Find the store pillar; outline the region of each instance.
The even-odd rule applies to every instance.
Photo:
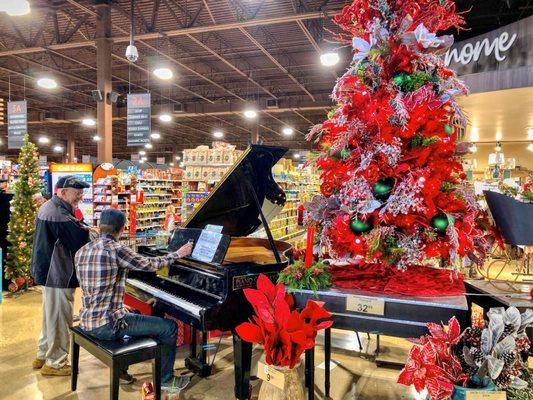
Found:
[[[112,54],[111,23],[110,4],[100,4],[96,6],[97,12],[96,36],[97,58],[97,88],[101,93],[104,100],[97,102],[97,133],[101,138],[98,144],[97,158],[101,162],[112,162],[112,104],[108,99],[108,95],[112,90],[112,75],[111,70]]]
[[[67,162],[70,163],[75,163],[76,161],[76,149],[74,136],[70,133],[67,137]]]

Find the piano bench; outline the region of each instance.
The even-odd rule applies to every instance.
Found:
[[[155,341],[149,338],[130,338],[126,340],[122,339],[114,341],[108,340],[98,340],[88,335],[80,328],[76,326],[70,328],[71,332],[71,364],[72,368],[71,383],[71,390],[76,392],[79,360],[79,352],[80,346],[97,358],[110,368],[110,400],[118,400],[119,388],[119,375],[121,370],[126,368],[130,365],[149,360],[153,360],[152,362],[153,384],[157,400],[161,400],[161,346]]]

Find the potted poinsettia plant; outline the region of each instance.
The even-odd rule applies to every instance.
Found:
[[[533,311],[529,310],[522,315],[515,307],[511,307],[506,311],[502,308],[491,309],[487,315],[489,320],[485,327],[468,327],[461,333],[458,321],[452,316],[447,326],[431,323],[427,325],[430,334],[421,337],[411,350],[404,368],[399,375],[398,382],[405,385],[413,385],[418,392],[426,389],[430,400],[465,400],[467,391],[480,390],[488,391],[526,388],[528,383],[521,378],[527,366],[523,358],[529,351],[530,343],[524,331],[533,321]]]
[[[333,322],[327,319],[332,315],[323,308],[323,302],[308,301],[305,308],[300,311],[295,310],[292,297],[286,293],[284,285],[280,283],[274,285],[266,275],[260,274],[257,283],[257,289],[244,289],[244,294],[252,306],[255,314],[250,320],[239,325],[236,329],[239,336],[245,341],[262,345],[265,353],[265,363],[285,374],[285,389],[281,390],[270,384],[263,384],[260,391],[259,399],[287,399],[295,400],[304,398],[304,391],[302,383],[297,371],[301,356],[304,351],[313,347],[318,330],[329,328]]]

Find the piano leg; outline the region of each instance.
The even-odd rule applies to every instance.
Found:
[[[200,360],[202,364],[206,364],[207,358],[207,353],[206,349],[207,343],[207,331],[204,329],[202,329],[201,334],[201,343]]]
[[[250,375],[252,352],[252,344],[244,341],[235,333],[233,333],[234,366],[235,380],[235,397],[239,400],[247,400],[250,396]]]
[[[207,342],[207,332],[204,330],[202,330],[201,338],[202,338],[200,354],[200,358],[198,358],[197,343],[197,328],[193,327],[192,328],[191,352],[190,356],[185,359],[185,366],[191,371],[195,373],[201,377],[206,377],[211,375],[212,370],[212,366],[207,363],[206,356],[206,351],[205,347]]]
[[[325,355],[325,393],[326,399],[329,399],[330,391],[330,371],[331,349],[331,328],[327,328],[324,333],[325,343],[324,349]]]
[[[192,327],[191,349],[191,358],[196,358],[197,356],[197,329],[194,327]]]

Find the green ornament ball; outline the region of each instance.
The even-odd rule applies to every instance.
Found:
[[[394,84],[398,86],[402,86],[404,82],[405,75],[396,75],[393,79]]]
[[[430,224],[433,228],[434,228],[440,233],[445,233],[449,225],[454,223],[455,222],[454,218],[450,214],[442,213],[438,213],[431,219]]]
[[[374,227],[369,219],[365,222],[359,219],[355,216],[351,219],[350,228],[354,234],[360,234],[368,232]]]
[[[395,182],[393,178],[385,178],[377,181],[372,188],[374,197],[379,200],[385,201],[390,195],[394,186]]]
[[[347,159],[350,155],[350,150],[349,150],[345,148],[345,149],[342,150],[340,154],[342,159]]]
[[[444,127],[445,132],[449,137],[453,132],[453,128],[448,124],[447,123]]]

